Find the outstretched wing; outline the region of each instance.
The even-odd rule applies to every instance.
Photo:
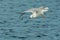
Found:
[[[23,12],[33,12],[38,9],[36,8],[32,8]]]

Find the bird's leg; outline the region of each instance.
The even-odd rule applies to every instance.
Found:
[[[45,18],[47,17],[43,14],[40,15],[44,18]]]

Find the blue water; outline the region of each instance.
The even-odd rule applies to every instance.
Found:
[[[60,0],[0,0],[0,40],[60,40]],[[38,7],[42,6],[49,7],[49,11],[47,12],[46,12],[45,16],[47,17],[45,18],[39,17],[37,18],[31,19],[28,17],[32,14],[27,13],[22,16],[22,20],[20,16],[22,15],[20,14],[18,14],[26,10],[32,8]]]

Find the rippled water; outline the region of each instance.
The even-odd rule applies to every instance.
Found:
[[[60,0],[0,0],[0,40],[60,40]],[[27,13],[22,16],[20,15],[22,14],[18,14],[26,10],[31,8],[40,7],[41,6],[45,6],[49,7],[49,11],[47,12],[46,12],[45,16],[47,17],[45,18],[39,17],[34,19],[30,19],[29,16],[32,14]]]

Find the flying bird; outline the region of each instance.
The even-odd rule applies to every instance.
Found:
[[[48,11],[49,8],[48,7],[44,7],[43,6],[36,8],[32,8],[21,13],[24,14],[26,12],[31,12],[32,14],[31,13],[30,18],[35,18],[39,16],[44,17],[42,18],[46,18],[47,17],[43,14]]]

